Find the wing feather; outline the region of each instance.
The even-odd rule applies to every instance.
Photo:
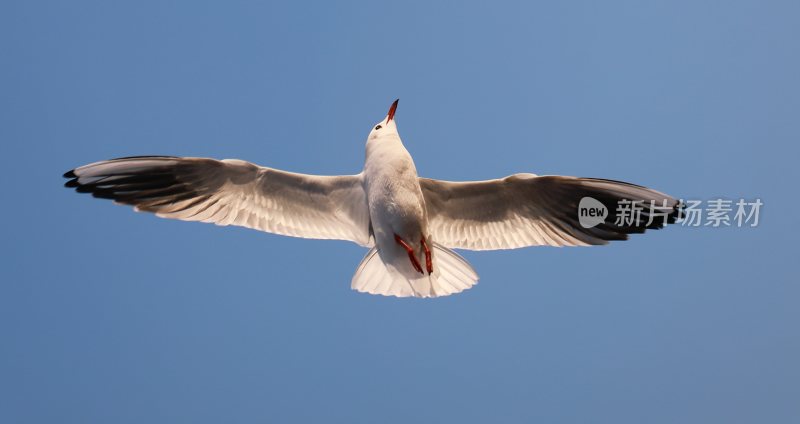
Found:
[[[509,249],[540,245],[563,246],[600,245],[612,240],[624,240],[632,233],[640,233],[648,229],[658,229],[680,217],[682,206],[678,200],[652,189],[624,182],[600,179],[559,176],[538,176],[531,174],[517,174],[501,179],[471,182],[452,182],[423,178],[419,180],[426,203],[429,221],[428,228],[436,241],[447,247],[475,250]],[[578,205],[583,197],[591,197],[602,203],[610,213],[604,222],[592,228],[585,228],[579,224]],[[638,201],[644,206],[639,222],[617,225],[617,206],[621,200]],[[652,201],[656,208],[649,209]]]
[[[294,173],[259,166],[240,160],[223,160],[161,156],[145,156],[116,159],[89,164],[67,172],[64,176],[69,179],[64,185],[82,193],[89,193],[98,198],[112,199],[117,203],[134,206],[135,210],[150,212],[165,218],[213,223],[220,225],[235,225],[283,235],[308,238],[349,240],[365,246],[373,244],[369,233],[369,215],[362,175],[336,176],[319,176]]]

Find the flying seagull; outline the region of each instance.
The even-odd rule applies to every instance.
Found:
[[[261,166],[243,160],[161,156],[126,157],[88,164],[64,173],[65,186],[166,218],[240,226],[293,237],[348,240],[370,249],[357,268],[350,287],[360,292],[401,297],[437,297],[458,293],[475,285],[479,277],[467,261],[450,249],[485,250],[512,249],[530,246],[577,246],[600,245],[673,222],[681,216],[681,202],[665,194],[640,186],[612,180],[563,176],[541,176],[525,173],[487,181],[453,182],[418,177],[413,159],[401,141],[394,118],[398,101],[393,102],[385,118],[371,128],[367,141],[364,170],[357,175],[325,176],[299,174]],[[600,218],[586,226],[578,212],[587,198]],[[648,206],[636,209],[636,220],[614,215],[621,204]]]

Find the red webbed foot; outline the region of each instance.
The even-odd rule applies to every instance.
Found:
[[[426,268],[429,275],[433,272],[432,259],[432,257],[431,252],[427,244],[425,237],[423,236],[421,239],[421,244],[423,248],[425,255]]]
[[[422,267],[415,255],[412,247],[399,236],[400,235],[395,234],[395,241],[403,247],[407,252],[412,265],[417,272],[424,274]]]

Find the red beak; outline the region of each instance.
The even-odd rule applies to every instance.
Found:
[[[387,123],[393,120],[396,110],[398,105],[399,99],[398,99],[393,102],[393,103],[390,108],[388,114]]]

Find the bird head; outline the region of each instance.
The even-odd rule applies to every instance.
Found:
[[[394,118],[395,113],[398,105],[399,99],[396,99],[392,104],[385,118],[381,121],[374,125],[369,135],[369,139],[372,139],[380,137],[391,134],[397,135],[397,127]]]

